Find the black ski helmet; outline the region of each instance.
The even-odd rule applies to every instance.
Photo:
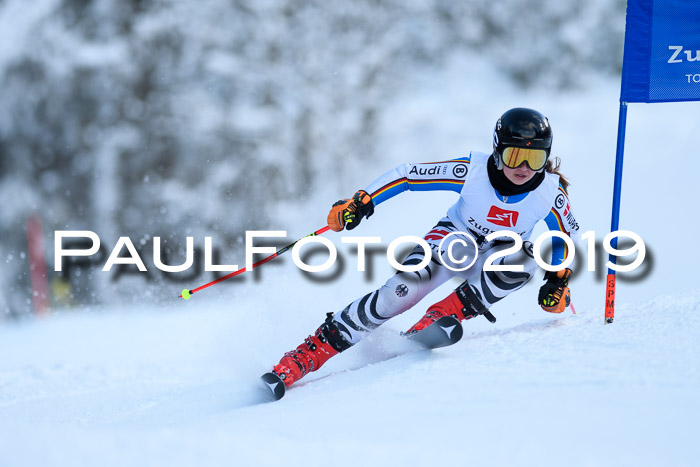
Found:
[[[500,170],[504,168],[503,152],[506,147],[512,147],[532,149],[543,149],[546,153],[547,158],[549,158],[553,136],[548,119],[538,111],[526,108],[514,108],[505,112],[498,120],[495,127],[493,145],[496,167]],[[544,167],[538,171],[544,171]]]

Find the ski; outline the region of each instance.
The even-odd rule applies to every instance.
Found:
[[[451,316],[445,316],[440,318],[422,330],[410,334],[404,333],[401,334],[409,339],[417,342],[429,349],[433,349],[448,346],[457,343],[463,335],[463,329],[459,320]]]
[[[417,342],[428,349],[433,349],[448,346],[456,343],[463,337],[463,329],[459,320],[451,316],[446,316],[439,319],[427,327],[419,331],[410,334],[406,333],[400,334],[411,340]],[[284,382],[274,373],[270,372],[262,375],[261,380],[265,394],[266,399],[270,401],[276,401],[281,399],[285,395],[286,389]]]
[[[269,372],[262,375],[260,379],[261,379],[265,392],[269,400],[274,401],[281,399],[284,395],[286,390],[284,382],[275,373]]]

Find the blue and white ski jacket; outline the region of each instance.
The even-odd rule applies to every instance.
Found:
[[[469,233],[477,239],[499,230],[507,230],[519,234],[524,241],[529,241],[536,223],[543,219],[550,230],[558,231],[577,239],[579,226],[572,212],[568,196],[556,174],[545,173],[545,179],[535,190],[514,196],[503,196],[492,186],[488,177],[487,164],[490,154],[471,152],[468,156],[440,162],[403,164],[385,173],[364,189],[370,194],[376,206],[404,191],[419,191],[450,190],[460,194],[458,201],[448,209],[447,216],[460,231]],[[558,238],[553,238],[552,265],[561,264],[568,255],[566,243]]]

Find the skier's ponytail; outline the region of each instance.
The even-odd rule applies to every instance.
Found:
[[[561,163],[561,159],[558,157],[548,159],[545,170],[549,173],[557,174],[560,178],[560,182],[565,192],[568,194],[568,188],[570,184],[568,180],[559,170]]]

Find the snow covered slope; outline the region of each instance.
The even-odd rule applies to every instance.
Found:
[[[528,316],[521,324],[493,326],[484,320],[468,323],[464,339],[453,347],[432,351],[419,350],[396,334],[401,328],[390,322],[350,351],[339,356],[276,403],[258,404],[256,378],[288,347],[294,344],[312,319],[303,314],[297,327],[291,314],[276,318],[289,323],[289,333],[272,327],[275,317],[254,308],[253,299],[228,308],[225,304],[200,301],[185,312],[143,309],[105,313],[65,315],[0,329],[0,466],[56,465],[160,465],[164,466],[213,465],[422,465],[615,465],[698,465],[697,422],[700,411],[697,392],[700,387],[700,290],[681,296],[665,296],[646,303],[620,306],[616,324],[603,327],[599,313]],[[269,300],[268,305],[281,305],[283,298]]]
[[[397,335],[456,284],[447,284],[409,312],[392,320],[348,352],[341,354],[275,404],[258,404],[257,377],[319,325],[328,311],[337,311],[362,293],[379,286],[391,271],[380,255],[374,260],[374,279],[361,278],[348,263],[340,279],[322,284],[308,282],[285,256],[261,268],[263,280],[221,284],[185,302],[175,300],[166,308],[156,308],[134,290],[137,305],[124,309],[55,314],[50,319],[1,324],[0,331],[0,466],[93,466],[288,465],[361,466],[398,465],[597,466],[697,466],[700,374],[700,295],[695,272],[692,234],[700,229],[700,222],[686,203],[696,182],[694,142],[700,123],[697,103],[642,106],[630,108],[621,226],[641,234],[653,255],[648,273],[633,283],[620,281],[615,324],[603,327],[603,277],[583,270],[571,283],[577,314],[547,315],[534,302],[539,279],[495,307],[496,325],[479,318],[466,323],[464,340],[450,348],[421,352]],[[600,240],[608,230],[619,83],[604,82],[578,94],[523,93],[472,60],[421,78],[404,98],[392,104],[382,125],[384,160],[349,177],[347,195],[398,162],[442,160],[474,150],[488,150],[495,118],[511,106],[534,106],[550,116],[566,174],[572,178],[572,201],[584,230],[595,230]],[[454,193],[411,193],[386,203],[354,234],[383,236],[385,243],[401,235],[424,234],[454,201]],[[287,228],[292,239],[322,225],[329,202],[339,198],[339,187],[329,186],[318,192],[300,217],[298,206],[281,206],[273,229]],[[328,235],[341,249],[339,235]],[[678,226],[690,232],[676,235]]]

